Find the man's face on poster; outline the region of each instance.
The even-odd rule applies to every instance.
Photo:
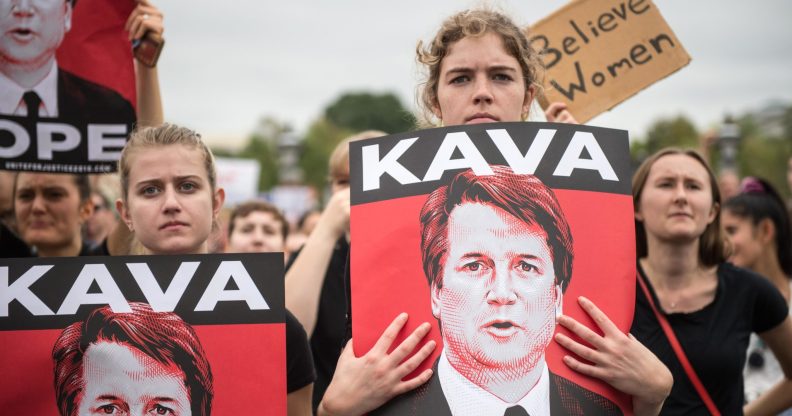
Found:
[[[504,367],[516,369],[532,369],[541,359],[554,331],[557,315],[561,310],[561,287],[557,285],[551,252],[547,242],[547,233],[537,224],[528,224],[500,208],[487,204],[468,202],[453,208],[448,220],[448,252],[443,266],[442,287],[438,287],[436,279],[431,289],[433,314],[442,322],[442,334],[449,361],[467,368]]]
[[[61,43],[66,32],[70,29],[72,8],[70,2],[63,0],[0,0],[0,63],[26,64],[36,67],[44,64],[53,56]]]
[[[133,416],[156,415],[183,416],[191,414],[190,401],[184,374],[176,365],[165,365],[155,360],[142,352],[123,343],[102,341],[89,346],[83,358],[83,378],[84,386],[78,409],[78,416],[99,415],[128,415]]]

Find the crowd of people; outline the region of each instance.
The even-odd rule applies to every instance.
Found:
[[[259,199],[226,208],[224,191],[217,186],[213,154],[196,131],[165,122],[156,68],[137,64],[137,124],[121,154],[117,176],[0,171],[0,257],[42,257],[143,254],[172,255],[210,253],[221,247],[226,253],[287,252],[285,284],[288,415],[361,415],[398,401],[397,397],[421,387],[433,377],[436,366],[406,380],[437,348],[434,341],[421,344],[433,324],[424,322],[396,346],[395,340],[409,318],[405,313],[394,318],[370,352],[354,352],[351,342],[349,265],[350,237],[349,142],[398,132],[366,131],[339,143],[329,161],[330,197],[322,211],[308,212],[299,225],[289,223],[278,208]],[[580,337],[576,340],[559,332],[552,338],[568,352],[563,363],[576,372],[601,380],[631,397],[635,414],[779,414],[792,407],[792,321],[789,316],[792,269],[792,231],[786,204],[775,189],[762,178],[745,177],[735,195],[723,201],[718,179],[705,159],[693,150],[664,149],[647,158],[634,174],[633,189],[637,263],[635,314],[629,333],[625,334],[588,298],[577,301],[598,326],[597,331],[559,313],[556,322]],[[448,126],[488,122],[527,121],[534,99],[541,93],[543,68],[539,54],[532,49],[524,31],[503,13],[475,8],[449,16],[429,43],[418,43],[417,58],[428,74],[419,98],[430,124]],[[147,0],[140,1],[127,22],[130,39],[139,39],[148,31],[163,34],[163,15]],[[550,122],[575,123],[574,117],[561,102],[548,106],[545,117]],[[514,409],[521,396],[505,402],[506,414],[523,414]]]

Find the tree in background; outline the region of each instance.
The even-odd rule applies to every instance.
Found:
[[[300,162],[305,183],[315,188],[320,194],[327,184],[328,160],[332,151],[338,143],[348,136],[367,130],[379,130],[389,133],[396,133],[415,129],[415,117],[405,108],[393,93],[378,94],[363,92],[343,94],[324,110],[324,117],[320,118],[312,123],[302,141],[303,147]]]
[[[699,148],[699,134],[691,121],[683,115],[679,115],[673,118],[656,120],[650,127],[644,140],[634,140],[631,146],[631,153],[634,161],[639,163],[648,156],[665,147]]]
[[[416,119],[414,115],[405,109],[399,99],[393,93],[376,94],[364,92],[345,93],[327,107],[324,113],[326,120],[338,126],[356,132],[368,130],[380,130],[392,134],[411,130],[415,128]]]

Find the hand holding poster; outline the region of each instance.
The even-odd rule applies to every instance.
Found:
[[[281,415],[286,414],[285,343],[282,254],[259,254],[9,259],[0,262],[0,345],[4,345],[0,361],[0,408],[9,414],[61,415],[65,416],[99,414],[169,414],[173,415],[246,414]]]
[[[135,86],[131,47],[123,29],[128,15],[136,5],[130,1],[80,0],[50,0],[28,2],[0,0],[0,160],[0,169],[76,173],[96,173],[114,171],[117,158],[135,121],[134,100]]]
[[[571,2],[556,12],[532,26],[528,33],[532,46],[538,51],[543,51],[545,65],[547,69],[544,96],[540,97],[540,103],[544,109],[551,103],[557,101],[566,103],[570,112],[582,123],[611,108],[659,80],[687,65],[691,59],[678,39],[650,0],[587,0]]]
[[[623,332],[630,327],[634,303],[635,252],[627,134],[623,131],[549,123],[499,123],[426,130],[351,143],[352,241],[366,241],[352,248],[351,268],[354,347],[359,356],[370,349],[393,317],[407,311],[411,318],[402,334],[408,334],[423,321],[436,322],[429,336],[441,346],[425,366],[433,366],[434,374],[427,384],[388,403],[375,413],[393,415],[503,415],[507,409],[518,404],[530,414],[619,414],[630,407],[628,398],[598,381],[573,372],[560,360],[566,352],[552,341],[558,315],[568,315],[593,328],[597,328],[575,301],[581,294],[593,300]]]

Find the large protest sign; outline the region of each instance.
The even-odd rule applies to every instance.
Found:
[[[0,45],[0,169],[74,173],[97,173],[114,171],[127,137],[135,122],[135,83],[131,45],[124,30],[124,24],[135,5],[134,1],[87,0],[38,3],[0,0],[2,30]]]
[[[66,415],[83,414],[132,414],[239,414],[286,415],[285,341],[282,254],[258,254],[0,259],[0,374],[0,406],[5,414]]]
[[[548,17],[534,24],[528,32],[532,46],[538,51],[543,51],[547,70],[544,95],[540,97],[540,103],[544,109],[552,102],[565,102],[578,121],[583,123],[618,104],[659,80],[687,65],[691,59],[678,39],[662,17],[656,5],[649,0],[585,0],[571,2]]]
[[[565,351],[551,339],[556,329],[556,315],[567,314],[592,328],[596,327],[575,301],[581,294],[591,299],[625,332],[630,327],[635,299],[635,256],[628,139],[625,131],[554,123],[496,123],[423,130],[350,143],[351,191],[351,280],[354,351],[360,356],[370,349],[393,318],[406,311],[411,318],[395,345],[424,321],[434,324],[429,336],[440,345],[422,369],[434,366],[433,378],[418,390],[396,398],[377,412],[390,415],[503,414],[506,406],[528,396],[524,386],[543,385],[528,413],[533,414],[549,403],[553,414],[618,414],[629,409],[631,401],[599,381],[573,372],[561,361]],[[549,372],[536,381],[546,361]],[[561,404],[558,397],[575,398]],[[500,380],[495,387],[486,380]],[[490,406],[493,400],[503,406]]]

